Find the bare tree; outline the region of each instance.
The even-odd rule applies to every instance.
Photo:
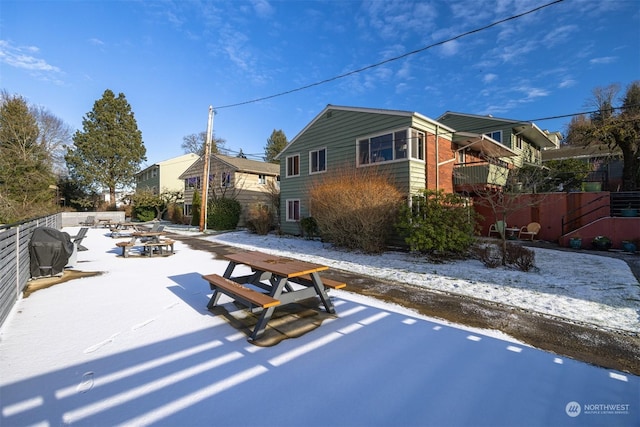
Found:
[[[194,153],[200,156],[204,155],[205,150],[206,138],[206,130],[201,132],[196,134],[196,133],[184,136],[181,146],[185,154]],[[213,142],[211,148],[211,154],[216,154],[220,152],[220,148],[224,146],[227,140],[220,138],[215,138],[214,134],[212,140]]]
[[[38,144],[51,156],[52,170],[56,175],[61,176],[65,174],[66,166],[64,157],[66,152],[66,146],[70,145],[72,137],[72,132],[71,127],[44,107],[39,106],[31,108],[31,113],[35,118],[39,128],[38,137]]]

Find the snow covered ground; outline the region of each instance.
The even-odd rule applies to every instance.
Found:
[[[227,263],[177,242],[175,255],[165,258],[122,258],[106,231],[92,228],[83,243],[89,250],[78,254],[77,270],[104,272],[37,291],[18,303],[0,333],[0,425],[169,426],[389,426],[393,425],[486,426],[608,425],[637,426],[640,419],[640,376],[604,369],[529,347],[494,331],[475,330],[422,316],[403,308],[344,291],[330,291],[339,316],[298,338],[285,340],[273,347],[260,347],[247,343],[245,335],[205,308],[211,293],[201,274],[223,273]],[[638,331],[638,284],[625,264],[615,259],[535,249],[539,273],[490,270],[473,261],[434,265],[401,253],[371,256],[335,251],[318,242],[238,232],[206,237],[226,244],[306,259],[354,272],[365,272],[389,279],[499,300],[566,317]],[[224,296],[221,300],[230,311],[238,309]]]
[[[384,279],[425,287],[430,289],[466,295],[604,327],[636,332],[640,332],[640,285],[625,262],[617,259],[584,253],[564,252],[547,249],[533,248],[538,271],[524,272],[504,268],[488,269],[478,261],[470,260],[441,264],[434,264],[406,253],[386,253],[382,255],[367,255],[335,250],[330,246],[317,241],[271,235],[259,236],[243,232],[234,232],[211,237],[207,239],[239,247],[311,261],[354,273],[360,273]]]

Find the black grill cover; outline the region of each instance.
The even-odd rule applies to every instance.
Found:
[[[29,247],[30,255],[30,270],[32,278],[44,276],[52,276],[61,273],[64,269],[74,251],[74,247],[69,234],[50,227],[39,227],[34,230]]]

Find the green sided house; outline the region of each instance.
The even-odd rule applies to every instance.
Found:
[[[242,211],[239,226],[243,225],[245,221],[245,215],[251,205],[260,204],[268,206],[273,210],[273,195],[279,186],[279,165],[236,157],[232,157],[219,154],[211,154],[209,165],[209,197],[225,197],[235,199],[242,205]],[[184,217],[188,222],[191,218],[194,192],[202,192],[204,172],[204,159],[201,157],[192,164],[180,177],[184,184]]]
[[[407,111],[350,107],[328,105],[279,153],[281,182],[280,189],[281,228],[284,233],[300,234],[299,220],[314,215],[307,196],[307,189],[313,180],[346,168],[362,168],[379,167],[394,178],[396,187],[408,195],[420,193],[424,189],[441,189],[447,192],[456,191],[454,176],[458,176],[456,169],[464,167],[469,163],[475,166],[481,162],[488,168],[483,154],[498,157],[507,157],[517,156],[515,152],[489,136],[475,132],[456,132],[453,127],[414,112]]]

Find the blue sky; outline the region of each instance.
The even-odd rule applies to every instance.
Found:
[[[215,137],[224,138],[229,151],[261,156],[273,129],[282,129],[291,141],[327,104],[416,111],[435,120],[447,110],[524,120],[530,120],[587,111],[592,88],[618,82],[624,88],[640,76],[640,0],[567,0],[522,17],[337,80],[286,95],[233,107],[223,107],[290,91],[366,67],[444,41],[545,4],[552,0],[324,1],[153,1],[66,1],[0,0],[0,87],[45,107],[76,129],[106,89],[124,93],[135,114],[146,147],[149,164],[183,154],[180,146],[184,136],[206,130],[209,104],[217,108],[214,123]],[[535,122],[542,128],[563,131],[570,118]]]

